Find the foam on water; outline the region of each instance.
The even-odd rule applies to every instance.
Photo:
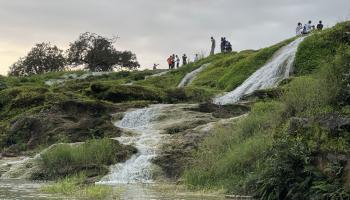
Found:
[[[131,131],[136,134],[132,136],[124,136],[117,138],[122,144],[135,146],[139,152],[124,163],[120,163],[111,167],[111,173],[105,177],[99,182],[96,184],[114,184],[137,183],[152,183],[152,165],[151,160],[156,157],[158,148],[162,138],[161,132],[152,128],[152,121],[156,119],[159,112],[162,108],[166,107],[166,105],[154,105],[148,108],[139,109],[134,111],[128,112],[121,121],[116,123],[116,126],[125,130]]]
[[[208,63],[201,66],[201,67],[189,73],[183,78],[178,86],[178,88],[182,88],[186,86],[186,85],[190,85],[194,80],[198,74],[207,68],[210,64],[211,63]]]
[[[298,46],[303,41],[304,37],[300,37],[286,46],[277,51],[274,55],[271,60],[258,70],[252,75],[243,83],[239,87],[223,96],[214,99],[213,102],[216,104],[224,105],[234,103],[240,100],[243,96],[251,93],[257,90],[271,88],[277,86],[283,79],[288,78],[292,71],[295,57]]]

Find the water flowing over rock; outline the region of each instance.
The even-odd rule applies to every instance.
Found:
[[[289,77],[290,73],[292,72],[294,61],[298,46],[304,39],[304,37],[300,37],[286,46],[277,51],[274,55],[271,60],[258,70],[237,88],[233,91],[228,93],[224,96],[218,97],[213,100],[215,104],[218,104],[222,105],[234,103],[240,100],[243,96],[251,93],[257,90],[271,88],[276,86],[283,80]]]
[[[189,73],[183,78],[178,86],[178,88],[182,88],[186,86],[187,85],[189,85],[193,82],[197,75],[208,67],[209,67],[210,63],[208,63],[201,66],[201,67]]]
[[[165,75],[170,72],[172,71],[169,70],[168,70],[155,74],[148,76],[145,77],[145,79],[152,78],[153,77],[157,77]]]
[[[135,145],[138,150],[138,153],[124,163],[117,164],[111,168],[111,173],[102,179],[98,184],[114,184],[137,183],[139,182],[144,183],[148,183],[152,182],[152,165],[151,160],[156,157],[157,148],[161,140],[162,136],[158,130],[153,129],[152,124],[152,120],[156,119],[158,111],[168,105],[155,105],[148,108],[139,109],[134,111],[128,112],[121,121],[116,123],[116,126],[123,129],[134,133],[136,135],[128,136],[128,135],[117,138],[122,144],[131,145]]]

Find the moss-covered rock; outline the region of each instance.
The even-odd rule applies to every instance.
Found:
[[[154,89],[155,88],[144,87],[136,85],[112,85],[99,83],[95,83],[90,85],[90,91],[88,91],[88,94],[95,97],[99,99],[106,100],[117,103],[120,102],[139,100],[161,101],[164,97],[164,93],[160,90]]]
[[[12,122],[7,133],[3,135],[1,139],[3,149],[5,146],[5,151],[12,151],[17,152],[25,150],[31,150],[41,145],[47,146],[59,142],[78,142],[93,138],[116,137],[120,135],[121,131],[112,124],[110,113],[113,109],[102,103],[90,101],[64,101],[36,114],[30,115],[24,115],[19,117]]]

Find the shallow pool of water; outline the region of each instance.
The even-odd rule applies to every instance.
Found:
[[[161,184],[122,184],[113,186],[115,193],[114,198],[108,198],[110,199],[133,200],[219,200],[224,199],[223,196],[219,195],[199,193],[195,193],[186,191],[177,186],[173,185]],[[52,195],[46,194],[40,191],[40,188],[48,183],[38,182],[32,182],[21,180],[0,180],[0,199],[3,200],[40,200],[61,199],[72,200],[77,199],[81,199],[76,197],[67,197],[59,195]]]

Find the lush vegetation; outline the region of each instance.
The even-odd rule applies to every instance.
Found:
[[[302,74],[283,86],[282,96],[272,101],[268,100],[257,103],[253,106],[252,112],[248,116],[233,123],[230,129],[218,127],[213,136],[206,139],[201,146],[194,154],[194,158],[196,158],[184,174],[185,183],[192,188],[226,189],[228,193],[249,194],[253,195],[260,199],[350,199],[350,191],[346,159],[350,151],[350,144],[349,129],[338,124],[331,119],[349,118],[349,83],[350,43],[349,36],[345,37],[350,30],[350,22],[339,23],[335,28],[315,33],[307,38],[301,45],[297,55],[297,75]]]
[[[296,76],[289,80],[272,92],[278,93],[270,98],[261,100],[254,104],[250,114],[232,122],[232,127],[217,127],[212,136],[207,138],[194,153],[194,159],[184,174],[184,181],[189,187],[197,189],[225,189],[228,193],[247,194],[263,199],[348,199],[350,195],[350,175],[347,162],[350,152],[350,143],[349,128],[338,123],[350,118],[350,35],[350,22],[345,22],[322,32],[316,32],[306,38],[299,48],[296,57]],[[41,150],[55,143],[79,143],[74,145],[66,144],[57,144],[43,153],[40,160],[40,170],[33,175],[34,179],[61,179],[57,183],[44,189],[48,192],[82,196],[93,199],[103,198],[110,194],[110,189],[105,187],[84,187],[85,183],[107,174],[107,166],[127,159],[135,150],[108,138],[120,136],[120,132],[111,122],[111,112],[122,112],[131,107],[143,107],[151,103],[207,102],[218,93],[233,90],[255,71],[269,60],[276,51],[293,40],[293,38],[270,47],[259,50],[251,50],[211,56],[169,72],[162,76],[147,77],[163,71],[125,71],[103,74],[98,76],[88,75],[84,78],[76,78],[87,75],[85,71],[63,72],[54,72],[22,77],[0,77],[0,150],[12,156],[34,150]],[[90,70],[104,71],[118,63],[106,61],[103,65],[87,52],[80,52],[87,45],[91,51],[101,50],[100,45],[110,45],[113,41],[94,35],[85,34],[70,46],[70,63],[77,64],[87,63]],[[194,81],[192,85],[181,88],[176,87],[185,75],[207,63],[211,63]],[[106,54],[115,59],[120,54],[111,47]],[[127,57],[131,68],[136,66],[133,55],[128,52]],[[87,59],[91,64],[79,59],[79,53],[91,56]],[[24,72],[18,75],[27,75],[37,73],[33,67],[32,72]],[[58,81],[50,85],[45,84],[49,80]]]

